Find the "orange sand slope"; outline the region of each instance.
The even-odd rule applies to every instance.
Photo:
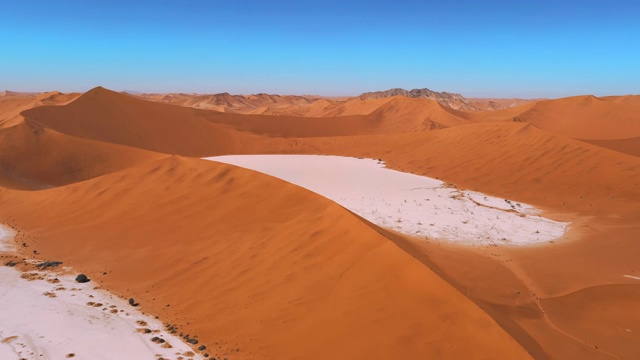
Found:
[[[585,141],[594,145],[606,148],[626,154],[634,156],[640,157],[640,137],[636,137],[634,138],[628,138],[612,140],[585,140]]]
[[[19,113],[25,110],[35,107],[45,105],[64,105],[81,95],[76,93],[64,94],[59,92],[37,93],[18,93],[7,91],[3,91],[0,95],[0,128],[10,127],[20,122],[21,117]]]
[[[29,240],[29,246],[50,258],[68,262],[119,294],[140,299],[141,307],[198,336],[202,344],[221,344],[218,356],[238,358],[325,358],[328,352],[342,358],[529,358],[525,350],[478,307],[427,268],[385,238],[373,227],[339,206],[310,192],[276,179],[247,170],[197,159],[170,157],[72,185],[38,192],[1,191],[0,218],[9,218],[37,240]]]
[[[45,256],[79,266],[120,294],[143,299],[143,308],[199,336],[210,345],[217,340],[228,358],[313,358],[325,356],[328,348],[341,358],[520,358],[530,354],[539,359],[639,357],[640,328],[621,334],[617,329],[634,318],[639,281],[623,275],[639,276],[637,257],[640,214],[640,159],[596,142],[618,142],[622,133],[632,135],[637,125],[634,97],[596,99],[572,98],[530,103],[508,109],[488,112],[456,111],[426,99],[390,98],[352,101],[354,115],[320,118],[231,114],[149,102],[97,87],[65,106],[44,106],[22,112],[21,126],[3,130],[7,151],[0,151],[0,164],[5,165],[1,185],[28,190],[67,185],[40,191],[0,190],[0,220],[9,221],[24,231],[22,239]],[[436,177],[465,188],[544,207],[552,218],[573,223],[569,236],[543,247],[515,250],[493,247],[465,249],[388,234],[315,194],[263,175],[224,165],[168,155],[203,156],[247,153],[306,153],[383,158],[391,168]],[[606,306],[597,320],[598,329],[579,319],[596,304]],[[584,138],[581,128],[586,117],[602,135]],[[68,162],[89,170],[70,176],[63,170]]]
[[[223,94],[209,95],[169,94],[141,95],[143,98],[178,105],[229,112],[286,116],[325,117],[378,114],[385,113],[390,117],[398,117],[403,113],[413,118],[409,122],[418,123],[423,122],[424,127],[430,129],[447,127],[468,123],[464,120],[475,122],[500,121],[528,122],[544,130],[576,139],[587,140],[596,145],[629,154],[637,155],[638,144],[628,139],[638,137],[640,133],[639,120],[640,101],[637,96],[605,97],[581,96],[552,100],[492,99],[464,99],[465,106],[455,106],[447,96],[439,105],[442,109],[434,113],[433,105],[436,101],[424,98],[406,98],[393,91],[373,93],[381,96],[369,96],[344,99],[329,99],[312,97],[284,96],[260,94],[248,96]],[[401,127],[400,131],[414,131],[419,129],[415,126]],[[398,128],[385,128],[381,131],[398,131]],[[215,102],[216,106],[202,105],[208,102]],[[404,99],[406,103],[399,105],[399,99]],[[452,114],[445,117],[441,110]],[[469,111],[471,110],[493,110],[495,111]]]
[[[587,213],[638,214],[640,209],[640,159],[611,151],[579,141],[557,136],[538,129],[529,124],[506,122],[468,125],[435,131],[409,134],[362,136],[358,137],[309,139],[306,144],[311,153],[325,153],[329,154],[381,158],[392,168],[444,179],[463,187],[554,209],[561,212],[576,211]]]
[[[542,129],[576,139],[591,140],[610,140],[631,138],[640,136],[640,96],[605,97],[599,98],[592,96],[578,96],[574,97],[550,101],[541,101],[527,111],[518,116],[520,120],[528,122]]]
[[[281,117],[229,114],[155,103],[138,99],[97,87],[66,106],[46,106],[22,112],[26,118],[66,134],[125,145],[138,147],[154,151],[192,156],[216,155],[225,151],[232,151],[240,144],[236,142],[250,135],[263,135],[271,137],[298,137],[339,136],[424,130],[451,126],[466,123],[465,119],[460,119],[448,113],[438,104],[429,100],[397,98],[385,99],[385,105],[369,115],[348,116],[337,118],[305,118],[286,116]],[[416,117],[416,111],[405,111],[405,103],[423,112]]]
[[[35,122],[27,121],[0,131],[0,186],[19,189],[41,189],[59,186],[87,179],[126,168],[136,163],[158,158],[164,155],[107,143],[102,143],[61,134],[46,128]]]

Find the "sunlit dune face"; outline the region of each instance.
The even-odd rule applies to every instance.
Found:
[[[523,245],[549,242],[561,237],[567,228],[567,224],[540,217],[533,207],[506,199],[501,199],[475,192],[461,190],[451,185],[435,179],[387,169],[382,161],[331,156],[295,155],[241,155],[213,157],[207,159],[245,167],[277,177],[306,188],[330,199],[374,223],[403,233],[427,239],[440,239],[468,245],[504,244],[509,245]]]

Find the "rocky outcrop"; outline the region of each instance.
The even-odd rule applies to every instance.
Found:
[[[426,88],[407,90],[399,88],[395,88],[384,91],[368,92],[362,94],[358,97],[362,100],[378,99],[396,96],[402,96],[410,98],[424,98],[434,100],[443,105],[454,109],[467,110],[478,110],[468,102],[469,101],[459,94],[444,92],[436,92]]]

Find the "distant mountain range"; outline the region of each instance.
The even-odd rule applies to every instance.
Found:
[[[402,96],[410,98],[424,98],[434,100],[441,104],[454,109],[467,110],[476,110],[476,108],[469,104],[469,101],[459,94],[444,92],[436,92],[426,88],[407,90],[400,88],[394,88],[384,91],[368,92],[360,95],[359,98],[363,100],[367,100],[385,98],[396,96]]]
[[[520,99],[514,98],[506,99],[484,98],[466,98],[460,94],[454,93],[433,91],[427,88],[407,90],[400,88],[395,88],[384,91],[368,92],[360,95],[359,98],[363,100],[367,100],[385,98],[396,96],[403,96],[409,98],[419,98],[430,99],[450,108],[458,110],[468,110],[472,111],[487,110],[498,110],[517,106],[531,101],[534,99]]]
[[[266,94],[262,93],[250,95],[233,95],[228,93],[210,94],[188,94],[180,93],[158,94],[146,94],[126,91],[130,94],[150,100],[178,105],[226,112],[259,114],[313,116],[339,115],[343,110],[344,105],[355,102],[366,103],[376,100],[399,96],[416,99],[427,99],[435,101],[441,105],[455,110],[474,111],[497,110],[514,107],[532,101],[528,99],[500,99],[466,98],[460,94],[445,92],[437,92],[426,88],[409,90],[396,88],[388,90],[364,93],[358,96],[337,98],[332,97]]]

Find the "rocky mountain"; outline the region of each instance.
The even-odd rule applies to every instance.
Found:
[[[159,94],[136,94],[135,96],[146,99],[176,105],[227,112],[238,113],[261,113],[269,109],[279,109],[295,106],[309,105],[318,99],[316,98],[303,96],[289,95],[275,95],[262,93],[250,95],[233,95],[226,92],[215,94],[187,94],[181,93]]]
[[[400,88],[395,88],[384,91],[369,92],[361,94],[359,98],[363,100],[377,99],[398,96],[402,96],[410,98],[424,98],[434,100],[443,105],[458,110],[480,110],[474,106],[460,94],[444,92],[436,92],[426,88],[407,90]]]

